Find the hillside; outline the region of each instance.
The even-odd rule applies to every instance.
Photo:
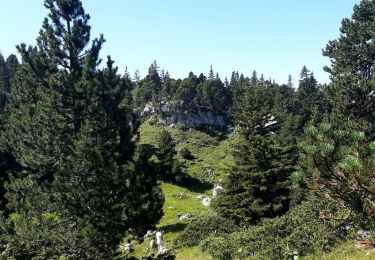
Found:
[[[201,130],[193,129],[171,128],[163,126],[156,126],[145,123],[140,126],[140,144],[150,144],[157,149],[157,139],[161,130],[165,129],[170,132],[177,144],[178,149],[186,147],[191,151],[195,159],[191,160],[186,160],[179,158],[184,163],[185,169],[189,175],[197,178],[197,182],[194,186],[183,187],[168,183],[162,183],[161,186],[166,200],[163,208],[164,214],[158,226],[164,233],[164,242],[166,247],[173,249],[177,260],[188,260],[195,259],[200,260],[213,259],[210,255],[202,251],[200,247],[176,247],[174,241],[194,218],[199,218],[206,215],[212,209],[203,206],[197,196],[202,194],[207,196],[212,197],[212,188],[207,184],[215,184],[219,179],[224,177],[230,167],[233,163],[233,159],[230,153],[231,144],[236,137],[236,133],[226,131],[202,129]],[[324,252],[306,257],[302,259],[325,259],[329,260],[354,259],[375,259],[375,250],[368,250],[355,248],[355,240],[350,240],[337,245],[330,253]],[[148,241],[141,243],[133,242],[134,248],[133,256],[140,257],[152,253],[157,254],[157,250],[148,251]],[[175,216],[178,214],[186,214],[191,212],[194,217],[184,220],[180,220]],[[182,198],[178,197],[181,193],[185,193]]]
[[[163,126],[151,126],[146,123],[140,127],[140,144],[150,144],[157,149],[157,140],[161,130],[163,128],[170,132],[173,138],[177,143],[177,149],[179,150],[184,147],[188,148],[195,159],[189,160],[180,159],[183,163],[186,171],[189,175],[197,179],[194,185],[187,187],[182,187],[167,183],[162,183],[162,189],[166,200],[163,208],[164,214],[158,226],[164,232],[164,240],[166,248],[174,248],[173,240],[177,238],[192,219],[181,220],[177,219],[176,214],[182,214],[192,213],[195,218],[205,215],[211,209],[202,205],[201,201],[197,199],[197,195],[204,195],[212,198],[212,185],[225,175],[229,166],[233,163],[230,151],[230,144],[235,134],[216,129],[206,130],[171,128]],[[175,251],[177,259],[211,259],[211,257],[197,248],[180,248]],[[135,245],[135,256],[144,256],[144,253],[148,246],[147,242]],[[181,193],[185,194],[182,199],[178,197]]]

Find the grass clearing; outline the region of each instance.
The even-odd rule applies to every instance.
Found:
[[[323,253],[306,257],[302,259],[309,260],[313,260],[317,259],[322,260],[374,260],[375,258],[375,248],[356,248],[355,246],[355,242],[354,240],[350,240],[346,242],[342,244],[341,244],[328,253]]]
[[[162,183],[161,185],[165,198],[165,203],[163,207],[164,215],[157,227],[164,231],[163,240],[165,247],[169,248],[173,248],[173,241],[177,238],[192,219],[206,214],[210,211],[210,207],[204,207],[196,197],[202,194],[211,197],[212,193],[203,182],[209,182],[213,184],[225,175],[233,160],[230,153],[231,134],[218,131],[214,132],[207,132],[191,129],[187,130],[183,129],[164,127],[171,134],[177,145],[177,151],[186,146],[190,150],[195,159],[187,160],[179,158],[183,164],[187,173],[201,181],[190,187],[182,187],[167,183]],[[147,144],[157,148],[157,142],[162,126],[151,126],[147,124],[142,124],[140,128],[140,144]],[[175,249],[176,259],[187,260],[197,259],[207,260],[212,259],[209,255],[201,251],[199,247],[181,248]],[[157,253],[156,249],[148,252],[148,240],[142,243],[132,242],[134,249],[133,256],[138,257]],[[195,217],[185,220],[178,220],[176,214],[186,214],[191,212]],[[180,192],[185,194],[183,198],[179,198]]]

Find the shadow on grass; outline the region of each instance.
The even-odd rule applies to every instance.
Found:
[[[190,176],[186,173],[182,173],[177,176],[175,181],[171,182],[174,184],[187,189],[190,191],[198,193],[203,193],[213,188],[212,184],[208,182],[203,182],[197,178]]]
[[[196,129],[220,141],[226,140],[228,136],[228,132],[226,128],[226,126],[218,126],[208,125],[204,125]]]
[[[174,223],[176,224],[171,224],[163,226],[160,226],[160,229],[164,231],[166,233],[175,233],[183,231],[186,228],[187,224],[188,223]]]

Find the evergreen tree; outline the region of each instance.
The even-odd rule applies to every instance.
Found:
[[[136,107],[137,106],[143,106],[148,102],[152,101],[156,106],[160,106],[161,98],[160,94],[162,83],[162,81],[158,72],[159,67],[158,66],[155,60],[151,65],[148,70],[148,74],[143,80],[139,81],[135,90],[134,97]]]
[[[97,69],[99,52],[104,41],[103,36],[94,40],[89,48],[90,33],[89,16],[85,13],[80,0],[46,0],[45,5],[50,11],[49,16],[45,19],[35,47],[28,47],[23,44],[17,47],[22,57],[22,63],[14,76],[13,86],[6,108],[6,121],[3,133],[3,147],[7,147],[23,170],[16,173],[18,178],[12,178],[7,188],[6,197],[8,201],[7,208],[12,212],[12,216],[1,221],[2,236],[1,240],[3,256],[18,259],[40,258],[49,259],[63,257],[77,259],[107,259],[113,257],[120,241],[126,232],[132,232],[139,235],[156,224],[162,214],[163,197],[157,185],[155,172],[144,169],[146,162],[143,156],[134,157],[135,143],[131,140],[138,127],[132,113],[129,80],[119,76],[112,60],[108,57],[107,66],[101,70]]]
[[[1,53],[0,54],[0,111],[2,112],[4,108],[5,103],[5,99],[7,86],[7,65]]]
[[[324,97],[320,87],[312,72],[309,71],[305,65],[301,71],[299,85],[295,95],[295,106],[294,113],[299,115],[301,119],[300,122],[301,126],[297,127],[301,130],[296,134],[301,134],[303,127],[305,127],[308,122],[313,123],[317,123],[321,122],[322,118],[325,108],[323,102]]]
[[[258,83],[258,81],[257,72],[254,70],[251,77],[250,82],[250,83],[254,85]]]
[[[211,64],[210,69],[208,75],[208,80],[214,80],[215,78],[215,76],[212,65]]]
[[[10,83],[10,81],[15,73],[19,65],[19,62],[17,56],[13,54],[10,54],[6,60],[6,63],[8,71],[9,85]]]
[[[239,224],[246,225],[257,223],[262,218],[274,217],[285,213],[288,208],[289,200],[289,178],[290,174],[293,170],[293,156],[291,159],[289,148],[280,144],[275,135],[280,127],[278,120],[271,113],[271,102],[266,90],[258,84],[248,89],[242,101],[237,108],[236,117],[236,122],[238,126],[238,140],[235,145],[233,151],[236,166],[231,171],[224,184],[224,192],[214,201],[213,206],[222,216],[232,219]]]
[[[370,180],[374,178],[373,167],[373,153],[372,144],[375,139],[374,124],[374,101],[375,83],[373,77],[374,52],[373,43],[373,28],[375,13],[375,2],[371,0],[362,0],[360,4],[354,6],[354,12],[351,19],[344,19],[340,30],[341,34],[339,38],[329,42],[323,54],[331,59],[331,66],[325,68],[331,75],[332,83],[324,89],[324,97],[328,104],[329,120],[330,124],[325,123],[317,126],[307,128],[304,140],[300,145],[301,157],[301,171],[306,183],[310,183],[310,187],[321,187],[330,199],[341,205],[345,204],[357,213],[368,215],[374,210],[374,188]]]
[[[158,145],[159,149],[157,155],[157,157],[160,162],[160,177],[164,180],[172,181],[175,180],[176,175],[175,177],[176,172],[172,171],[174,170],[175,158],[177,154],[176,149],[176,145],[169,132],[163,129],[160,133],[158,141]]]
[[[329,41],[323,53],[323,55],[330,58],[332,65],[329,67],[325,67],[325,70],[330,73],[333,79],[342,76],[359,76],[368,79],[373,77],[374,70],[375,43],[373,40],[375,36],[375,32],[373,28],[375,21],[375,1],[371,0],[362,0],[359,4],[354,6],[353,13],[351,19],[346,18],[342,20],[342,25],[340,29],[340,37],[335,40]]]
[[[325,197],[337,203],[343,204],[358,214],[362,214],[371,218],[375,210],[375,184],[373,180],[374,174],[375,142],[369,142],[363,132],[348,130],[335,130],[331,124],[323,123],[316,127],[309,127],[305,129],[305,139],[300,143],[301,157],[301,169],[304,174],[309,187],[321,196],[323,190]]]
[[[209,80],[203,83],[198,85],[199,95],[200,99],[198,103],[201,108],[205,108],[219,114],[224,114],[228,109],[230,105],[230,96],[222,81],[219,79],[215,79]]]
[[[181,102],[181,108],[187,110],[193,110],[197,108],[197,88],[198,84],[200,84],[201,79],[196,76],[193,72],[190,72],[188,77],[182,80],[178,87],[174,96],[175,101]]]
[[[163,100],[167,101],[171,100],[172,96],[174,95],[175,89],[175,80],[171,78],[169,72],[167,71],[163,79],[161,90],[161,95]]]
[[[287,82],[288,87],[292,88],[293,86],[293,79],[291,74],[289,74],[288,77],[288,84]]]

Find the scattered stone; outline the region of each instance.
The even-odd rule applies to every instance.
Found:
[[[185,220],[194,216],[193,215],[190,211],[189,213],[183,215],[181,214],[176,214],[177,219],[181,220]]]
[[[357,240],[368,240],[372,234],[373,233],[369,231],[365,231],[361,230],[357,232]]]
[[[197,198],[198,200],[202,200],[206,197],[203,195],[197,195],[196,199]]]
[[[217,197],[218,194],[223,191],[223,187],[220,185],[215,185],[213,191],[213,197]]]
[[[356,243],[355,247],[357,248],[368,247],[375,247],[375,243],[370,240],[375,234],[374,233],[370,231],[365,231],[361,230],[357,232]]]
[[[164,125],[171,126],[172,124],[176,125],[181,125],[190,128],[196,128],[205,125],[225,126],[225,120],[224,116],[219,115],[208,109],[200,109],[197,111],[188,111],[182,109],[183,105],[181,102],[162,102],[162,106],[159,108],[155,108],[151,103],[146,104],[143,110],[139,109],[134,110],[135,114],[142,118],[148,118],[158,113],[159,109],[163,112],[163,117],[158,117],[158,122],[152,121],[150,122],[154,124],[157,123]]]
[[[152,249],[153,249],[155,245],[155,242],[152,238],[149,243],[149,248]]]
[[[129,254],[133,249],[130,243],[129,242],[125,244],[124,249],[127,254]]]
[[[153,235],[153,232],[150,230],[149,229],[146,233],[145,238],[150,239],[152,239]]]
[[[185,195],[185,192],[180,192],[182,193],[179,193],[178,197],[181,199],[185,197],[186,193]]]
[[[211,199],[207,197],[206,196],[203,200],[202,198],[202,204],[207,207],[211,205]]]

